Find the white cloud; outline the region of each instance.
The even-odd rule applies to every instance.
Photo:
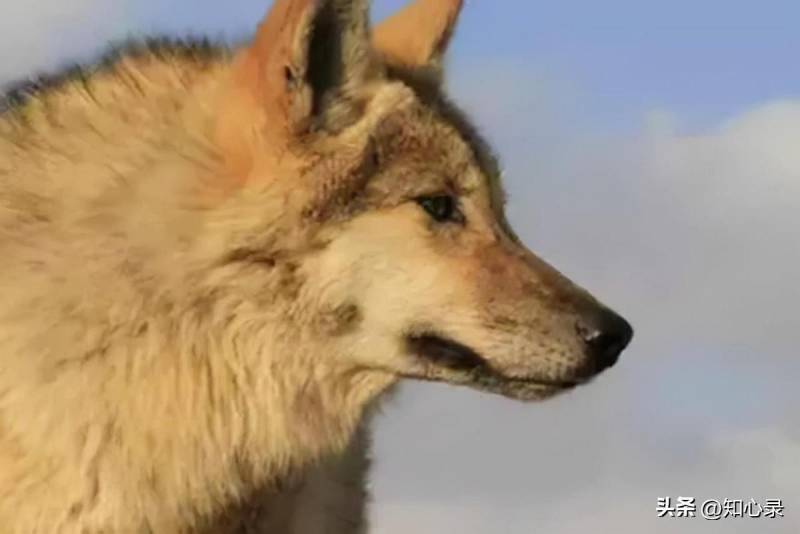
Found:
[[[740,344],[793,356],[800,317],[793,311],[800,296],[800,247],[795,246],[800,226],[800,153],[795,149],[800,141],[800,100],[768,103],[748,111],[709,133],[694,135],[646,131],[644,141],[630,146],[640,154],[619,146],[619,160],[613,169],[622,176],[620,183],[635,193],[629,200],[636,205],[627,224],[616,220],[626,245],[614,251],[638,268],[646,267],[647,277],[637,277],[665,290],[656,316],[679,327],[683,333],[710,341]],[[642,306],[654,296],[646,287],[638,287]],[[628,275],[635,278],[636,271],[619,266]],[[640,160],[632,167],[625,162]],[[645,250],[648,255],[637,258]]]

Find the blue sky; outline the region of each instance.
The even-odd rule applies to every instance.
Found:
[[[563,0],[559,2],[469,0],[450,55],[449,85],[456,98],[480,124],[504,159],[511,221],[530,247],[632,319],[638,335],[618,366],[589,387],[541,406],[528,406],[455,388],[411,384],[385,409],[376,434],[374,530],[377,534],[582,533],[794,534],[800,530],[800,432],[797,428],[800,324],[800,249],[797,245],[800,222],[800,3],[796,1],[675,0],[668,2]],[[243,0],[226,4],[210,0],[77,1],[33,0],[0,19],[0,81],[97,52],[104,42],[131,33],[175,31],[240,36],[250,31],[268,7],[264,0]],[[673,522],[655,519],[656,497],[678,494],[709,498],[783,498],[788,509],[785,521]],[[377,1],[378,18],[401,6],[401,0]]]
[[[502,7],[479,1],[472,2],[464,17],[455,51],[458,59],[495,58],[512,61],[562,77],[580,87],[597,108],[598,119],[622,126],[630,126],[642,109],[665,108],[685,114],[692,124],[704,125],[757,102],[785,95],[787,89],[800,88],[800,69],[795,68],[800,41],[796,20],[800,20],[800,3],[788,0],[776,0],[764,2],[725,0],[646,2],[632,0],[537,2],[519,1],[501,2]]]

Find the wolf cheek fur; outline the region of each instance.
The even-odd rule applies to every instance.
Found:
[[[10,533],[190,532],[363,533],[369,416],[379,401],[402,376],[461,384],[527,400],[544,399],[586,381],[615,359],[631,338],[629,325],[522,246],[503,216],[498,167],[481,138],[441,92],[442,58],[461,7],[461,1],[419,0],[370,32],[365,0],[277,0],[250,45],[234,51],[165,41],[120,51],[100,68],[80,70],[14,98],[0,120],[0,424],[0,524]],[[432,215],[431,199],[443,199],[460,217]]]

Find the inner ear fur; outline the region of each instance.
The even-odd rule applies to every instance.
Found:
[[[244,53],[238,68],[237,82],[253,95],[255,103],[265,115],[266,125],[286,137],[297,136],[315,128],[325,127],[330,121],[328,113],[332,108],[336,117],[351,116],[342,112],[340,101],[354,100],[359,87],[377,72],[369,36],[367,0],[277,0],[260,26],[253,42]]]
[[[403,9],[374,28],[372,39],[373,45],[390,67],[406,72],[425,71],[429,75],[441,77],[443,58],[450,42],[463,6],[463,0],[415,0]],[[423,73],[416,76],[422,77]]]

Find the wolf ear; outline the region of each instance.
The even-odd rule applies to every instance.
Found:
[[[276,0],[259,28],[252,44],[241,54],[235,67],[234,84],[240,89],[244,88],[251,105],[257,106],[264,117],[265,126],[273,133],[290,137],[304,133],[316,127],[324,127],[323,119],[330,104],[342,95],[349,95],[370,76],[374,69],[369,33],[367,0]],[[339,108],[337,115],[340,119],[346,114]]]
[[[379,51],[389,65],[406,69],[415,70],[421,69],[430,70],[437,74],[441,74],[441,62],[454,30],[458,17],[463,5],[463,0],[416,0],[393,16],[384,21],[374,29],[372,40],[375,49]]]

